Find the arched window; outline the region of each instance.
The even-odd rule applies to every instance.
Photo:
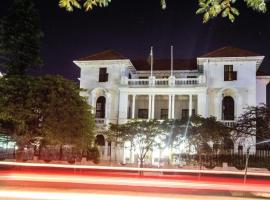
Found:
[[[105,113],[106,101],[105,97],[102,96],[98,98],[96,104],[96,118],[105,118]]]
[[[222,105],[222,120],[234,120],[234,99],[230,96],[226,96],[223,98]]]
[[[95,144],[99,146],[105,146],[105,139],[103,135],[97,135],[95,140]]]

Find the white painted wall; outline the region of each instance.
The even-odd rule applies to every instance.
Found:
[[[256,93],[257,91],[256,97],[257,105],[264,104],[268,103],[266,101],[267,98],[266,97],[267,85],[270,81],[270,76],[258,76],[256,82]]]
[[[222,94],[225,96],[229,95],[234,98],[236,110],[235,111],[236,116],[234,117],[238,117],[243,113],[243,109],[249,106],[256,106],[256,81],[257,61],[256,59],[230,58],[212,58],[208,59],[198,59],[204,66],[205,73],[207,78],[208,98],[208,108],[209,106],[208,114],[217,117],[217,119],[221,119]],[[224,65],[233,65],[233,70],[237,72],[237,80],[233,81],[224,81]]]

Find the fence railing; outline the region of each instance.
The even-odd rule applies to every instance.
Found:
[[[213,153],[191,154],[173,154],[172,159],[170,164],[176,166],[180,163],[184,163],[189,166],[194,165],[198,166],[200,165],[205,167],[209,169],[216,167],[222,167],[223,163],[227,163],[227,167],[234,167],[240,170],[245,169],[246,157],[245,152],[241,151],[236,152],[235,153],[233,149],[231,150],[222,151],[222,153],[212,152]],[[48,146],[40,149],[30,148],[25,149],[23,153],[23,160],[25,161],[34,159],[34,156],[37,156],[39,160],[42,160],[46,162],[55,161],[67,161],[71,163],[75,162],[75,160],[80,161],[82,158],[82,151],[79,151],[71,147],[64,146],[61,151],[59,146]],[[249,156],[248,167],[257,168],[266,168],[270,171],[270,150],[256,150],[256,153]],[[123,157],[122,153],[124,148],[120,147],[109,147],[99,147],[100,157],[100,161],[116,161],[121,162]],[[17,152],[13,149],[0,149],[0,160],[11,159],[15,159]],[[138,160],[132,159],[135,165]],[[151,163],[151,160],[145,160],[146,163]],[[164,160],[168,161],[168,159],[161,159]],[[130,159],[125,161],[130,162]],[[151,166],[154,166],[153,162]]]

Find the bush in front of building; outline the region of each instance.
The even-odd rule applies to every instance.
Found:
[[[89,148],[87,151],[87,160],[90,161],[94,161],[92,162],[96,164],[100,163],[100,153],[97,146],[96,146]]]

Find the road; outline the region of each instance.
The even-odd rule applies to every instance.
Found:
[[[144,171],[144,175],[140,176],[137,169],[130,171],[124,168],[115,168],[85,167],[78,169],[73,166],[51,165],[33,165],[13,163],[12,165],[6,165],[0,162],[0,199],[53,199],[57,200],[76,199],[108,199],[112,200],[117,199],[119,200],[124,199],[134,200],[153,199],[159,200],[172,199],[202,199],[207,197],[208,200],[239,199],[247,198],[252,199],[263,197],[270,198],[270,175],[266,174],[249,178],[246,184],[243,184],[243,178],[237,175],[227,174],[223,175],[217,171],[213,171],[213,175],[209,172],[206,174],[203,173],[198,176],[197,172],[180,173],[180,171],[176,174],[171,172],[166,174],[164,170]]]

